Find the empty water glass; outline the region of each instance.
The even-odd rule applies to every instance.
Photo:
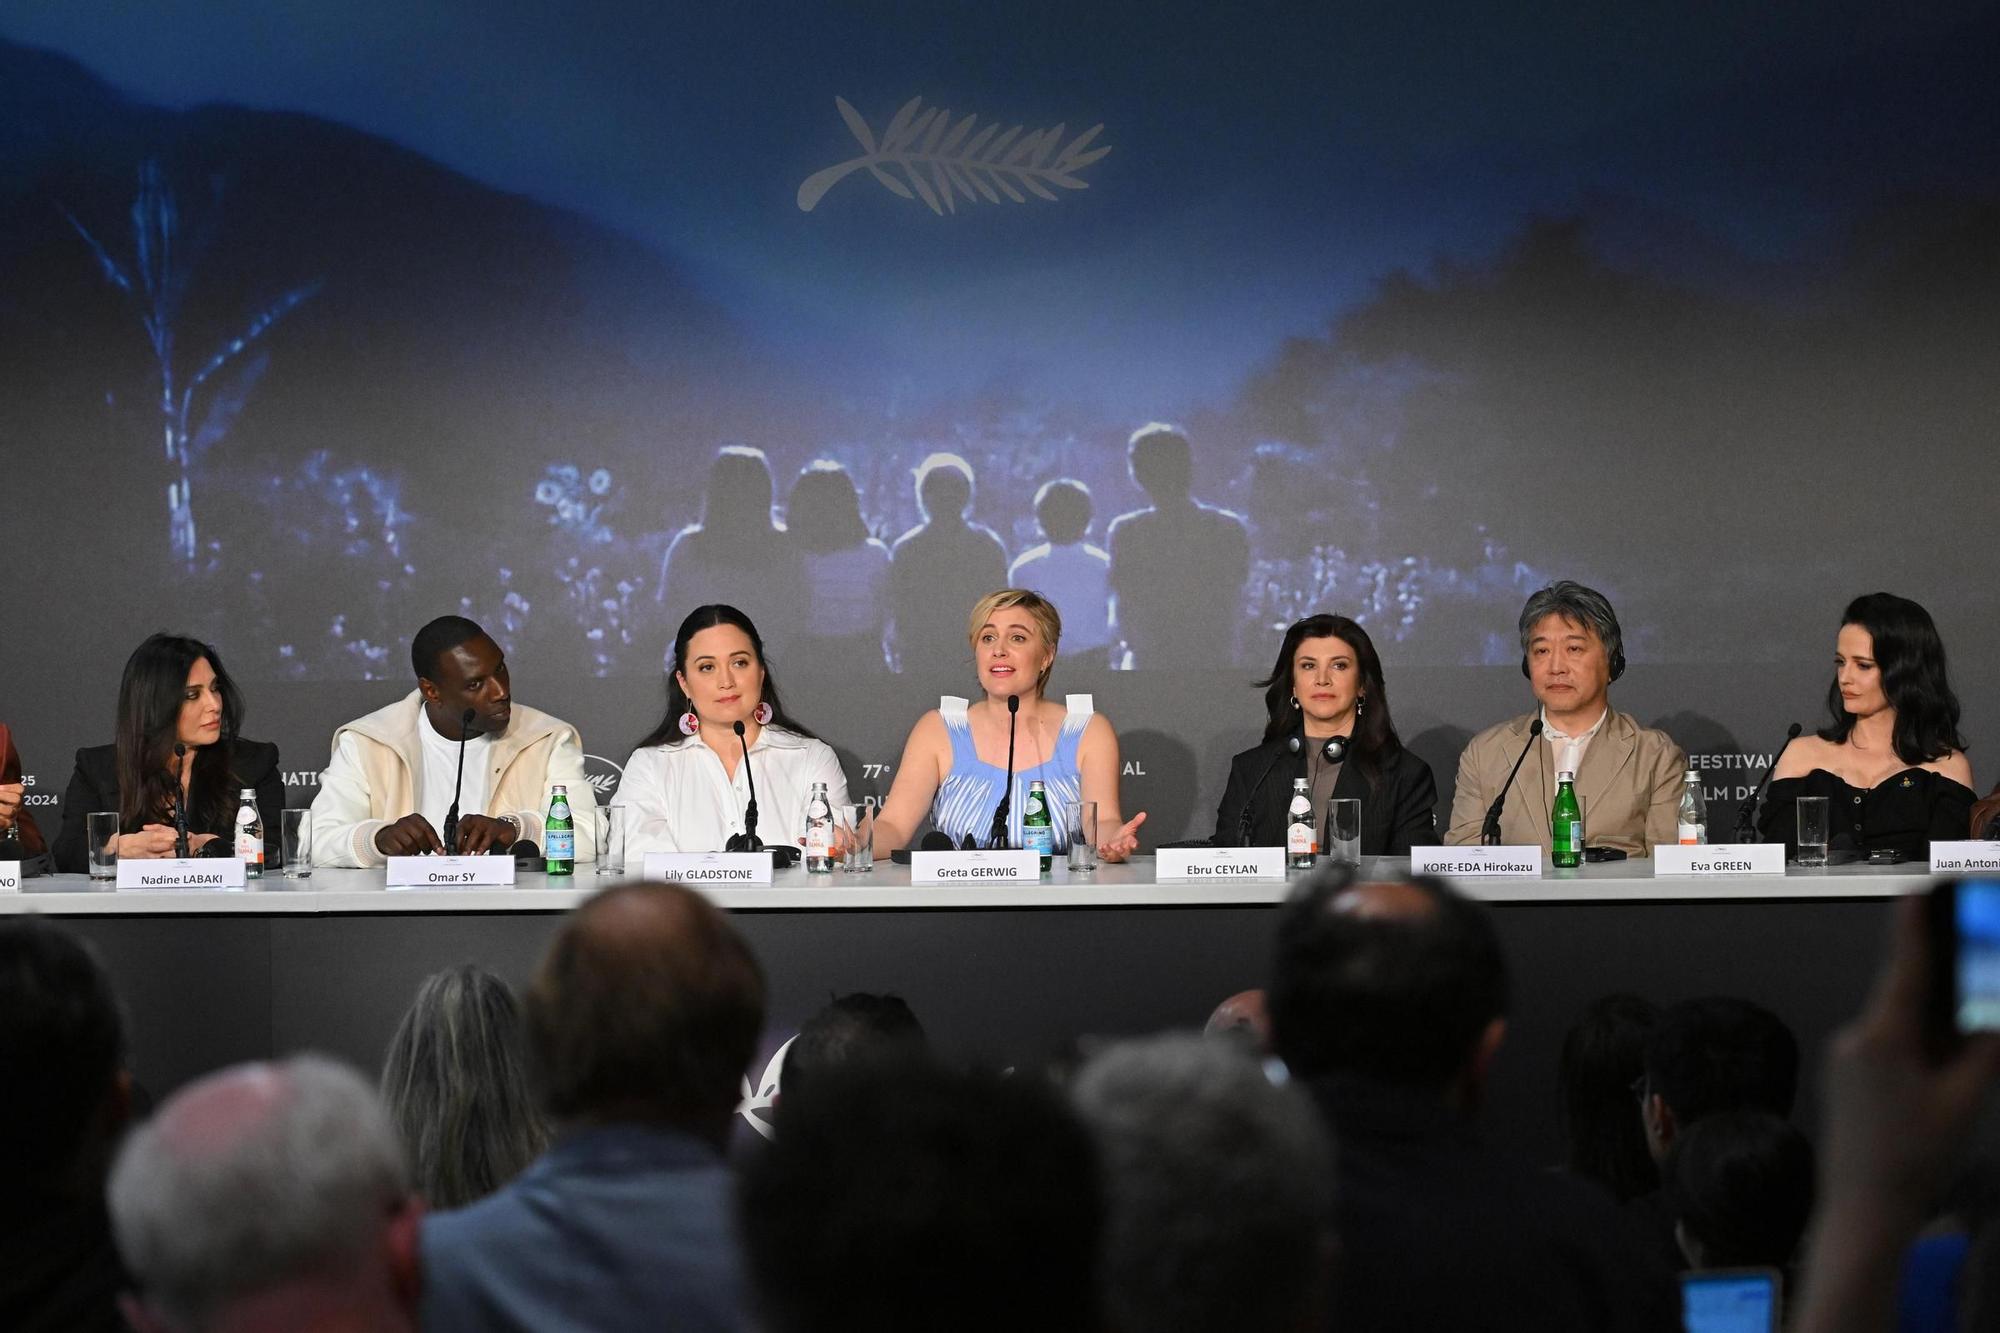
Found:
[[[311,845],[311,814],[309,808],[286,808],[281,813],[281,844],[285,877],[292,879],[310,878],[312,872]]]
[[[625,871],[630,813],[629,807],[613,805],[602,809],[602,834],[597,849],[596,872],[601,875],[622,875]]]
[[[1357,798],[1336,798],[1329,801],[1328,826],[1328,856],[1331,861],[1359,867],[1359,842],[1361,823],[1361,801]]]
[[[1828,864],[1830,802],[1828,797],[1801,797],[1797,799],[1798,866],[1806,867],[1822,867]]]
[[[117,811],[86,813],[87,842],[89,857],[89,878],[96,880],[109,880],[117,878],[117,859],[116,842],[119,835],[120,815]]]
[[[1065,810],[1066,826],[1069,832],[1068,867],[1073,874],[1093,871],[1097,865],[1098,819],[1097,802],[1079,800],[1067,803]]]
[[[862,873],[872,872],[874,866],[872,852],[873,820],[876,808],[874,798],[870,797],[861,802],[843,804],[836,809],[840,830],[847,843],[846,851],[839,867],[844,871]]]

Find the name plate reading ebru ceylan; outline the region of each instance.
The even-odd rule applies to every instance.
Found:
[[[1040,884],[1040,854],[1031,850],[972,850],[968,851],[916,851],[911,856],[911,884],[916,885],[951,884]]]
[[[2000,842],[1985,840],[1970,841],[1934,841],[1930,844],[1931,854],[1930,869],[1932,873],[2000,873]]]
[[[241,858],[191,859],[120,859],[117,865],[116,889],[121,890],[148,891],[182,891],[241,890],[246,887],[245,865]]]
[[[1282,880],[1286,878],[1286,850],[1282,847],[1246,847],[1242,848],[1160,848],[1156,854],[1156,881],[1161,882],[1207,882],[1229,880]]]
[[[502,855],[432,856],[392,856],[387,859],[386,888],[394,890],[421,889],[445,890],[480,887],[511,887],[516,883],[514,857]]]
[[[1413,873],[1460,877],[1538,877],[1542,874],[1543,850],[1540,845],[1481,846],[1448,847],[1428,846],[1413,847],[1411,853],[1411,869]]]
[[[676,880],[693,885],[770,885],[773,881],[774,858],[771,853],[767,852],[702,853],[650,852],[643,857],[643,874],[647,880]]]
[[[20,892],[22,884],[22,867],[20,861],[0,861],[0,892]]]
[[[1655,876],[1691,876],[1748,874],[1781,876],[1785,874],[1785,846],[1781,843],[1696,845],[1660,844],[1652,848],[1653,872]]]

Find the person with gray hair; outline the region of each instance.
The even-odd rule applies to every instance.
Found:
[[[1325,1327],[1334,1254],[1334,1153],[1315,1106],[1294,1088],[1273,1085],[1256,1058],[1238,1043],[1184,1033],[1116,1044],[1090,1060],[1072,1085],[1072,1098],[1097,1143],[1105,1185],[1106,1218],[1099,1277],[1110,1326],[1156,1333],[1267,1333]]]
[[[393,1129],[374,1093],[356,1073],[323,1058],[304,1056],[276,1064],[245,1064],[215,1073],[183,1088],[127,1139],[111,1173],[107,1196],[118,1246],[140,1290],[125,1302],[126,1317],[143,1333],[186,1333],[263,1328],[415,1330],[419,1294],[418,1227],[423,1205],[412,1193]]]
[[[1551,814],[1560,772],[1573,773],[1587,845],[1645,858],[1656,844],[1674,842],[1686,756],[1669,736],[1609,707],[1608,689],[1626,670],[1621,627],[1605,595],[1565,579],[1534,592],[1524,604],[1518,622],[1523,670],[1538,702],[1538,709],[1483,731],[1468,743],[1460,759],[1446,844],[1480,843],[1492,803],[1501,795],[1518,759],[1526,753],[1497,823],[1501,843],[1552,845]]]

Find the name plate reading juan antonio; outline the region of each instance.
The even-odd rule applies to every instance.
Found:
[[[1696,845],[1659,844],[1652,849],[1654,876],[1703,876],[1748,874],[1781,876],[1785,874],[1785,846],[1781,843]]]
[[[1411,867],[1413,873],[1460,877],[1538,877],[1542,875],[1543,849],[1538,845],[1441,847],[1425,846],[1412,848]]]
[[[1934,841],[1930,844],[1931,854],[1930,868],[1933,873],[2000,873],[2000,841],[1981,840],[1977,841]]]
[[[1160,882],[1213,882],[1235,880],[1283,880],[1286,876],[1286,850],[1282,847],[1248,847],[1244,848],[1160,848],[1156,854],[1156,880]]]
[[[387,859],[386,887],[393,890],[412,889],[435,889],[444,890],[483,887],[512,887],[515,883],[515,862],[512,856],[392,856]]]
[[[0,861],[0,892],[20,892],[22,884],[22,867],[20,861]]]
[[[974,850],[954,851],[912,852],[911,883],[923,885],[948,884],[1040,884],[1040,854],[1031,850]]]
[[[773,881],[773,856],[768,852],[705,853],[651,852],[643,857],[643,874],[647,880],[676,880],[693,885],[716,886],[745,886],[770,885]]]
[[[146,891],[193,891],[242,890],[246,887],[245,863],[239,858],[191,859],[120,859],[117,865],[116,889],[121,890]]]

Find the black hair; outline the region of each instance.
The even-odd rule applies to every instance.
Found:
[[[1633,1099],[1633,1084],[1643,1076],[1645,1044],[1660,1014],[1653,1003],[1632,994],[1610,994],[1593,1001],[1565,1035],[1560,1055],[1558,1083],[1562,1126],[1568,1143],[1567,1166],[1572,1174],[1597,1182],[1622,1202],[1656,1189],[1660,1173],[1648,1149],[1643,1122]]]
[[[1365,916],[1335,909],[1338,898],[1355,884],[1352,867],[1339,866],[1311,877],[1292,894],[1280,911],[1268,1002],[1274,1050],[1298,1077],[1351,1073],[1426,1090],[1442,1091],[1464,1068],[1486,1026],[1508,1011],[1508,974],[1498,938],[1487,911],[1439,879],[1415,875],[1404,881],[1430,898],[1434,910],[1417,917]]]
[[[863,1060],[906,1057],[926,1050],[926,1034],[908,1004],[900,996],[858,992],[836,997],[803,1024],[786,1051],[781,1077],[782,1097],[795,1101],[802,1089],[830,1068]]]
[[[1067,477],[1046,482],[1036,493],[1034,507],[1038,525],[1053,545],[1068,545],[1081,541],[1087,533],[1094,511],[1091,493],[1082,482]]]
[[[482,627],[470,619],[455,614],[436,617],[417,631],[411,642],[411,660],[414,673],[420,679],[436,681],[439,664],[445,653],[486,633]]]
[[[1918,602],[1879,591],[1854,598],[1842,612],[1841,626],[1858,625],[1871,635],[1872,656],[1880,672],[1883,691],[1896,716],[1892,742],[1897,755],[1906,765],[1919,765],[1968,748],[1958,729],[1962,709],[1949,683],[1944,645],[1931,616]],[[1832,722],[1817,734],[1828,742],[1846,742],[1854,726],[1855,716],[1845,710],[1837,679],[1829,685],[1828,707]]]
[[[688,738],[679,730],[678,721],[690,708],[690,700],[678,681],[678,673],[684,671],[689,642],[700,631],[727,624],[741,630],[750,640],[753,653],[764,671],[762,699],[772,710],[771,724],[811,739],[815,734],[786,714],[761,637],[748,616],[731,605],[709,604],[695,608],[682,622],[674,639],[671,663],[666,674],[667,692],[667,710],[662,720],[645,739],[639,742],[639,748],[679,742]]]
[[[1750,1001],[1733,997],[1707,997],[1682,1001],[1666,1008],[1645,1044],[1646,1089],[1662,1098],[1682,1132],[1707,1115],[1728,1110],[1753,1109],[1788,1117],[1795,1099],[1799,1064],[1799,1043],[1789,1027],[1770,1011]]]
[[[37,1191],[60,1192],[66,1187],[102,1190],[81,1161],[125,1058],[125,1022],[108,975],[86,944],[38,916],[26,915],[0,922],[0,1078],[0,1136],[7,1144],[15,1179]]]
[[[1796,1253],[1814,1202],[1816,1181],[1812,1150],[1805,1136],[1782,1117],[1759,1111],[1737,1111],[1711,1115],[1674,1140],[1662,1172],[1678,1207],[1679,1221],[1689,1238],[1700,1245],[1703,1268],[1789,1267]]]
[[[1267,743],[1292,733],[1300,727],[1300,710],[1291,705],[1293,665],[1300,643],[1309,638],[1335,637],[1353,648],[1363,704],[1352,728],[1350,757],[1372,787],[1379,779],[1385,761],[1392,759],[1403,747],[1393,723],[1381,661],[1369,635],[1359,623],[1345,616],[1321,613],[1301,619],[1287,628],[1270,675],[1254,684],[1264,690],[1268,718],[1263,738]]]
[[[794,482],[787,505],[786,529],[802,550],[811,553],[835,552],[866,543],[871,534],[860,510],[859,497],[849,472],[837,461],[818,458],[803,468]]]
[[[923,1061],[870,1062],[824,1070],[809,1099],[781,1102],[775,1138],[747,1163],[739,1178],[740,1229],[761,1327],[772,1333],[819,1333],[829,1331],[999,1333],[1025,1329],[1078,1333],[1100,1328],[1095,1275],[1103,1212],[1094,1148],[1086,1130],[1052,1087],[1038,1078],[949,1071]]]
[[[1156,502],[1186,499],[1192,490],[1192,447],[1186,435],[1175,427],[1161,423],[1152,423],[1134,432],[1128,442],[1128,461],[1133,478]]]
[[[222,828],[241,785],[233,770],[234,747],[245,711],[244,700],[214,648],[194,638],[157,633],[142,642],[125,664],[119,690],[115,741],[121,831],[136,832],[145,822],[172,822],[171,813],[180,785],[173,754],[189,674],[196,662],[206,659],[213,671],[222,702],[221,732],[217,744],[196,747],[187,793],[189,823]]]

